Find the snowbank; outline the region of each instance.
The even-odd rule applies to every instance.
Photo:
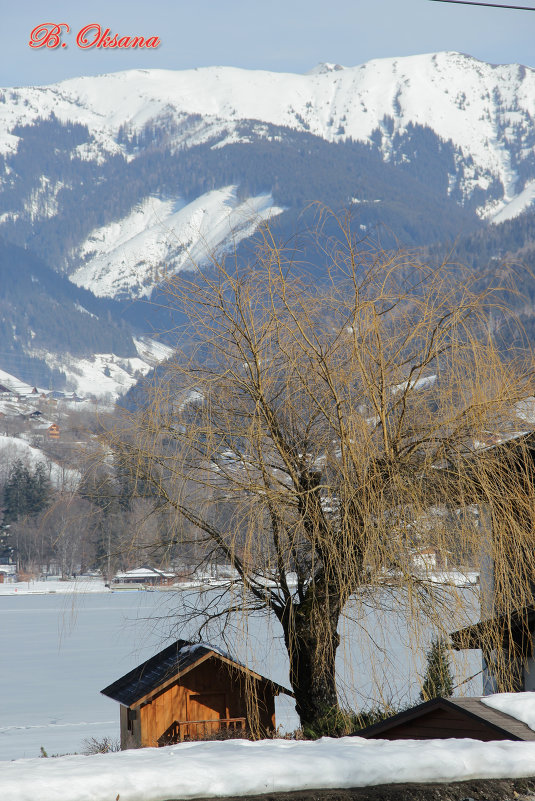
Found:
[[[12,801],[97,801],[119,798],[123,801],[164,801],[171,798],[190,799],[211,796],[248,795],[308,789],[346,788],[391,783],[420,782],[449,782],[479,778],[520,778],[535,775],[535,743],[501,741],[488,743],[470,740],[392,741],[348,737],[338,740],[327,738],[314,742],[280,740],[256,742],[240,741],[189,743],[158,749],[132,750],[114,754],[23,760],[0,764],[0,782],[3,797]]]

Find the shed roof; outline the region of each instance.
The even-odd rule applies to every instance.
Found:
[[[491,632],[497,633],[506,646],[511,638],[514,641],[524,641],[526,646],[531,649],[531,634],[535,627],[535,606],[526,606],[505,614],[500,614],[472,625],[463,628],[451,633],[450,637],[453,648],[457,650],[470,649],[481,649]]]
[[[399,726],[414,721],[437,709],[453,710],[466,717],[477,720],[501,737],[505,737],[511,740],[535,741],[535,732],[524,723],[505,713],[492,708],[483,703],[481,697],[459,697],[445,698],[441,697],[427,701],[357,732],[357,735],[367,738],[378,737]]]
[[[126,706],[131,706],[155,692],[164,684],[177,679],[196,664],[211,656],[217,658],[234,668],[271,685],[275,694],[282,693],[293,695],[290,690],[250,670],[216,647],[206,643],[193,643],[183,640],[177,641],[141,664],[102,690],[101,693],[117,701]]]

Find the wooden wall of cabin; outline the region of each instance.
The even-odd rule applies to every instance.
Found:
[[[244,675],[241,671],[233,670],[217,659],[209,659],[193,669],[176,682],[155,695],[151,700],[140,707],[138,714],[140,725],[140,746],[157,747],[159,737],[176,721],[185,722],[191,720],[221,718],[246,718],[248,727],[250,726],[247,704],[247,693],[251,691],[251,685],[244,680]],[[257,690],[259,705],[259,722],[261,729],[267,732],[273,731],[275,727],[275,708],[273,692],[269,683],[253,681]],[[209,711],[199,719],[199,704],[195,703],[195,695],[212,695],[213,705],[221,711],[213,715]]]

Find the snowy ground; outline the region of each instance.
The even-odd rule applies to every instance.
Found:
[[[76,580],[70,580],[64,581],[59,578],[43,580],[34,580],[0,584],[0,596],[9,595],[43,595],[54,594],[71,595],[80,593],[84,594],[89,593],[109,593],[110,589],[106,587],[103,579],[88,577],[83,577]]]
[[[10,801],[98,801],[117,798],[121,801],[163,801],[170,798],[186,799],[281,792],[308,789],[348,788],[390,783],[419,782],[449,782],[481,778],[521,778],[535,775],[535,743],[501,741],[487,743],[471,740],[390,741],[347,737],[339,740],[327,738],[314,742],[280,740],[256,742],[240,741],[189,743],[158,749],[147,749],[87,757],[74,756],[55,759],[32,759],[0,764],[0,784],[4,797]]]

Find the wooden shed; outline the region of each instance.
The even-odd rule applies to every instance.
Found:
[[[358,737],[393,740],[404,739],[418,740],[427,739],[468,738],[484,741],[506,740],[535,741],[535,732],[524,723],[505,713],[492,708],[483,703],[480,697],[471,698],[438,698],[425,702],[359,731]]]
[[[259,727],[261,732],[270,733],[276,728],[274,697],[280,693],[292,695],[291,691],[247,668],[219,649],[206,643],[195,644],[182,640],[178,640],[101,691],[105,695],[120,703],[121,749],[162,746],[185,740],[194,740],[216,736],[224,731],[238,732]]]

